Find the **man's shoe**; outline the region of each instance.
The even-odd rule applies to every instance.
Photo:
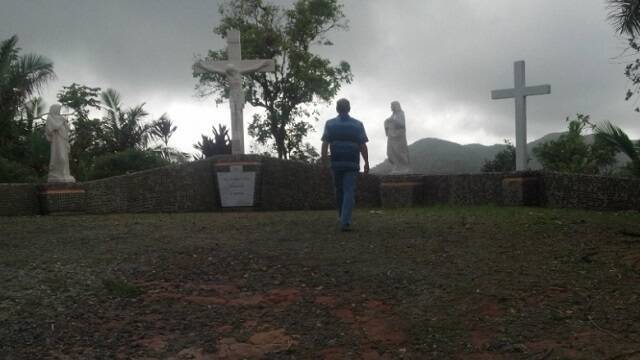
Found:
[[[342,224],[340,229],[341,229],[342,232],[348,232],[352,231],[351,225],[349,224]]]

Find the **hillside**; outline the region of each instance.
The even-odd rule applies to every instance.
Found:
[[[496,154],[505,148],[504,144],[489,145],[471,144],[464,145],[436,138],[425,138],[408,145],[413,173],[431,174],[474,173],[480,172],[482,166],[486,160],[492,160]],[[551,133],[527,144],[531,169],[541,169],[541,165],[534,155],[532,149],[542,143],[556,139],[564,133]],[[371,172],[375,174],[388,174],[391,169],[390,164],[386,160],[372,168]],[[586,143],[593,143],[593,135],[584,136]],[[620,155],[618,158],[619,162],[626,162],[624,156]]]

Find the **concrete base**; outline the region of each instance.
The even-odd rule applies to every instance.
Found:
[[[384,208],[390,208],[411,207],[423,205],[423,197],[424,193],[423,188],[423,180],[421,175],[390,175],[381,178],[380,186],[381,206]]]
[[[77,213],[81,213],[85,211],[86,207],[86,197],[85,190],[80,184],[72,183],[48,183],[38,187],[38,195],[42,214],[54,214]]]

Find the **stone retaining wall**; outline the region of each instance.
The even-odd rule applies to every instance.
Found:
[[[502,181],[509,174],[499,173],[487,173],[483,174],[440,175],[430,175],[424,176],[424,192],[423,204],[427,205],[438,204],[469,205],[473,205],[494,204],[498,205],[502,204]]]
[[[546,172],[541,175],[544,191],[544,202],[546,206],[556,208],[571,208],[601,210],[640,210],[640,179],[628,178],[621,178]]]
[[[40,208],[38,198],[38,192],[36,184],[10,184],[4,183],[0,185],[0,216],[34,215],[40,214]]]
[[[218,208],[217,192],[215,186],[213,164],[212,158],[178,165],[174,165],[108,178],[81,183],[86,192],[86,213],[126,213],[149,212],[188,212],[213,211]]]
[[[323,170],[321,167],[300,162],[282,160],[265,157],[262,161],[262,174],[260,188],[260,210],[307,210],[332,209],[335,205],[332,176],[330,170]],[[378,207],[380,203],[379,189],[380,183],[378,176],[360,174],[356,197],[356,205],[362,207]]]
[[[313,210],[334,208],[334,196],[330,171],[323,171],[320,167],[299,162],[254,156],[233,156],[229,155],[76,184],[83,192],[68,192],[74,197],[72,202],[57,198],[55,191],[44,202],[36,184],[0,184],[0,216],[40,214],[58,208],[89,213],[182,212],[220,211],[216,177],[216,163],[240,161],[259,162],[256,189],[256,210]],[[573,208],[603,210],[640,210],[640,179],[617,178],[546,172],[524,172],[451,175],[413,175],[409,178],[389,176],[360,175],[356,202],[358,207],[401,206],[427,206],[437,204],[466,205],[535,205],[559,208]]]

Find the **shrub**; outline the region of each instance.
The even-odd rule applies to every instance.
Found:
[[[20,163],[12,161],[2,157],[0,157],[0,183],[19,183],[36,182],[38,179],[36,172],[32,168],[25,166]]]
[[[169,165],[168,161],[163,159],[157,154],[151,151],[145,151],[130,149],[124,151],[103,155],[96,158],[89,179],[98,179],[125,174],[130,172],[134,172]]]

